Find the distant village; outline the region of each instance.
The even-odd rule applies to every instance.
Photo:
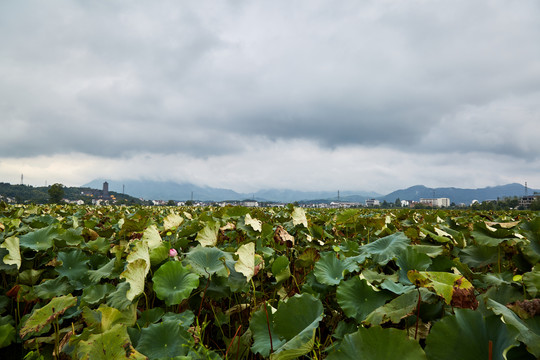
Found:
[[[417,201],[411,200],[402,200],[398,199],[394,202],[381,201],[373,198],[367,199],[363,202],[353,202],[339,201],[339,194],[337,201],[307,201],[293,202],[297,206],[308,208],[327,208],[331,209],[342,208],[452,208],[481,207],[496,203],[500,200],[487,200],[480,202],[474,199],[471,204],[467,204],[463,203],[457,204],[452,203],[450,199],[445,197],[421,198]],[[203,201],[191,200],[185,201],[163,200],[151,200],[137,199],[145,204],[157,206],[205,206],[209,205],[218,206],[271,207],[285,207],[289,203],[255,201],[254,199],[238,201],[234,200],[228,201]],[[80,194],[84,199],[71,200],[66,198],[62,199],[64,203],[80,205],[86,204],[99,205],[110,205],[122,203],[115,195],[109,192],[109,184],[105,181],[101,189],[84,188]],[[535,194],[531,195],[525,195],[514,200],[515,208],[520,209],[529,209],[533,203],[540,203],[540,194]],[[0,201],[4,201],[8,203],[17,203],[16,199],[6,196],[0,195]]]

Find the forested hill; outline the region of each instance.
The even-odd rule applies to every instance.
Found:
[[[14,185],[7,183],[0,182],[0,200],[13,199],[15,202],[20,203],[30,202],[43,204],[49,202],[49,195],[48,191],[50,186],[35,187],[28,185]],[[71,201],[78,200],[82,200],[86,202],[91,202],[92,196],[83,194],[88,194],[95,193],[97,189],[93,189],[86,187],[64,187],[64,198]],[[122,203],[137,204],[143,202],[138,199],[129,195],[113,192],[109,192],[110,195],[114,195],[117,200]]]

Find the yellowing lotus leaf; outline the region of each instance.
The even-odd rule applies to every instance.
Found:
[[[241,273],[246,277],[248,282],[249,282],[254,275],[255,267],[255,243],[251,242],[252,243],[245,244],[239,247],[238,251],[236,253],[239,258],[235,266],[235,270]]]
[[[184,220],[181,216],[175,213],[170,214],[164,218],[163,222],[164,230],[169,230],[174,228],[178,228],[178,226],[182,224]]]
[[[137,296],[141,294],[144,290],[145,281],[147,272],[147,268],[149,263],[142,259],[137,259],[132,262],[128,263],[125,271],[120,274],[120,278],[125,278],[131,288],[127,291],[126,298],[131,301]]]
[[[8,250],[8,254],[3,258],[3,262],[7,265],[16,265],[18,270],[20,269],[21,263],[21,257],[19,245],[19,238],[12,236],[5,239],[4,243],[0,244],[0,248],[4,248]]]
[[[162,243],[162,239],[157,228],[155,224],[150,226],[143,232],[143,235],[142,240],[148,244],[148,249],[152,250],[158,247]]]
[[[250,217],[252,216],[248,213],[245,217],[245,224],[250,226],[256,231],[261,232],[262,230],[262,223],[260,220]]]
[[[306,216],[304,209],[299,207],[295,207],[291,215],[292,217],[293,225],[300,225],[298,224],[304,225],[307,229],[308,225],[308,224]]]

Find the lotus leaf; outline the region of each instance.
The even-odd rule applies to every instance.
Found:
[[[199,277],[183,266],[180,262],[174,261],[170,261],[162,265],[155,273],[153,277],[153,286],[158,298],[165,301],[168,306],[178,304],[188,297],[194,289],[198,287],[199,283]]]
[[[147,243],[149,249],[154,249],[159,246],[162,242],[162,239],[160,235],[156,225],[154,224],[147,227],[143,233],[142,241]]]
[[[116,308],[120,310],[124,310],[133,303],[127,297],[127,293],[130,288],[129,282],[123,282],[118,284],[116,290],[107,296],[107,305]]]
[[[486,266],[491,264],[497,262],[499,249],[497,247],[491,246],[471,245],[460,251],[460,258],[462,262],[472,267],[476,267],[477,268]]]
[[[163,321],[163,322],[149,325],[147,328],[143,328],[136,349],[145,355],[151,360],[155,359],[170,358],[174,358],[180,356],[187,355],[190,348],[190,335],[178,322],[168,321]]]
[[[196,239],[202,246],[214,246],[217,244],[218,234],[220,226],[219,223],[208,222],[203,229],[198,232]]]
[[[127,263],[129,264],[138,260],[141,259],[144,261],[145,267],[145,275],[147,274],[150,268],[150,258],[148,244],[143,241],[136,241],[131,248],[131,250],[128,255],[126,259]]]
[[[454,292],[454,288],[466,289],[470,289],[473,287],[471,283],[461,275],[444,272],[423,272],[412,270],[408,272],[408,277],[411,282],[416,285],[426,287],[430,287],[434,289],[436,293],[444,298],[447,304],[450,304]]]
[[[313,271],[316,278],[320,283],[328,285],[336,285],[340,283],[346,272],[351,272],[359,268],[351,258],[347,258],[343,260],[337,258],[336,254],[333,252],[324,252],[318,262],[316,263]]]
[[[409,285],[411,284],[407,276],[407,272],[410,270],[418,270],[422,271],[428,269],[432,262],[430,258],[426,254],[420,253],[416,250],[416,246],[409,246],[397,256],[396,264],[400,267],[399,276],[399,281],[404,284]]]
[[[285,256],[280,256],[276,258],[272,264],[271,268],[272,274],[273,274],[275,278],[277,283],[279,283],[287,279],[291,276],[289,265],[289,261],[287,257]]]
[[[245,276],[248,283],[254,275],[255,267],[255,243],[251,242],[239,247],[236,253],[238,256],[238,260],[234,267],[237,272],[241,273]]]
[[[35,293],[39,298],[44,299],[49,299],[63,295],[66,295],[70,293],[74,290],[74,286],[70,283],[68,279],[63,277],[56,277],[58,278],[46,280],[40,284],[33,287]]]
[[[76,289],[82,289],[88,282],[88,266],[89,258],[79,249],[75,249],[75,250],[59,252],[57,258],[62,264],[54,269],[58,272],[60,276],[66,277]]]
[[[385,265],[391,260],[395,258],[399,254],[406,249],[410,242],[407,236],[400,231],[377,240],[360,248],[363,253],[371,257],[376,264]]]
[[[88,273],[90,281],[94,283],[98,283],[102,278],[110,278],[110,277],[115,265],[115,259],[112,259],[98,269],[94,270],[89,270]]]
[[[295,207],[291,215],[292,219],[293,225],[302,225],[307,228],[308,224],[305,212],[303,208],[299,207]]]
[[[77,304],[77,299],[71,295],[68,295],[54,298],[47,304],[43,307],[35,310],[25,322],[20,331],[20,336],[22,338],[31,333],[36,333],[60,316],[69,308]]]
[[[358,322],[362,321],[373,311],[383,305],[392,298],[386,291],[376,291],[368,284],[366,280],[362,280],[358,277],[355,277],[343,282],[337,287],[337,301],[340,306],[348,317],[354,318]]]
[[[10,315],[0,318],[0,348],[8,346],[15,341],[16,337],[16,331],[15,326],[14,328],[15,323]]]
[[[297,295],[280,304],[276,312],[272,315],[271,307],[267,307],[267,312],[263,309],[254,313],[249,325],[255,341],[253,345],[252,350],[265,356],[270,353],[270,344],[269,327],[272,334],[272,347],[274,352],[270,354],[270,359],[294,359],[307,353],[312,349],[314,342],[314,335],[319,323],[322,319],[324,310],[321,301],[308,294]]]
[[[80,341],[77,346],[77,353],[78,359],[85,360],[103,360],[118,359],[141,360],[147,359],[146,357],[133,348],[129,336],[125,327],[119,324],[105,332],[100,334],[91,334],[87,340]]]
[[[19,281],[21,284],[32,285],[36,284],[39,280],[41,276],[41,275],[44,271],[44,269],[35,270],[33,269],[28,269],[30,270],[25,270],[19,273]]]
[[[357,332],[351,334],[345,335],[341,343],[330,352],[327,358],[329,360],[345,360],[349,359],[354,360],[358,359],[383,360],[397,358],[405,360],[416,360],[427,359],[426,355],[419,344],[415,341],[407,337],[404,331],[391,328],[384,329],[378,326],[367,328],[359,328]]]
[[[191,265],[193,270],[200,275],[207,277],[211,276],[213,274],[217,274],[220,276],[228,277],[228,271],[225,262],[232,259],[231,255],[215,247],[204,247],[198,246],[190,250],[185,259]]]
[[[9,236],[11,237],[6,238],[0,246],[0,248],[4,248],[8,250],[8,255],[4,256],[3,260],[4,264],[9,265],[15,265],[19,270],[21,265],[21,256],[19,246],[19,238],[13,236]]]
[[[485,246],[497,246],[503,242],[508,240],[515,239],[515,234],[514,230],[510,229],[493,228],[482,222],[474,224],[474,229],[471,233],[475,240],[478,245]]]
[[[540,333],[539,329],[532,328],[525,322],[521,319],[511,310],[504,305],[497,302],[491,299],[487,299],[487,308],[491,309],[496,315],[500,315],[505,324],[514,328],[518,331],[517,339],[525,343],[528,351],[538,358],[540,358]]]
[[[53,247],[53,241],[59,234],[58,228],[54,224],[49,226],[26,234],[20,237],[20,246],[24,248],[28,248],[35,251],[44,251],[49,249]]]
[[[184,219],[179,215],[175,213],[170,213],[170,214],[166,216],[163,220],[163,224],[164,230],[169,230],[177,228],[183,223]]]
[[[490,316],[484,319],[480,312],[467,309],[455,309],[455,315],[446,316],[441,320],[435,323],[430,333],[427,337],[425,351],[429,358],[445,360],[461,359],[465,360],[488,359],[490,340],[492,343],[492,359],[497,360],[503,360],[507,351],[511,348],[518,345],[516,338],[517,331],[508,327],[496,316]]]
[[[112,284],[106,283],[108,284],[95,284],[88,287],[84,289],[81,298],[81,303],[83,303],[91,305],[95,305],[105,300],[107,295],[115,290],[115,288]]]
[[[251,226],[254,231],[261,232],[262,230],[262,222],[259,220],[251,217],[251,216],[248,212],[245,216],[245,221],[244,219],[245,224]]]
[[[421,289],[411,291],[401,295],[370,313],[364,321],[365,324],[372,325],[379,325],[389,321],[393,323],[399,323],[404,318],[412,314],[418,305],[419,296],[421,296],[421,301],[426,302],[435,302],[434,295],[424,288],[419,288]]]
[[[537,297],[538,294],[540,294],[540,264],[536,264],[531,272],[528,272],[523,275],[522,279],[528,293],[533,297]]]

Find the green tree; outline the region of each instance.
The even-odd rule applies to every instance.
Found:
[[[61,203],[64,196],[64,188],[63,184],[55,183],[48,189],[49,199],[51,203]]]
[[[176,202],[173,200],[168,200],[167,205],[168,206],[176,206]]]
[[[395,202],[395,206],[397,207],[401,207],[401,202],[400,198],[396,198]]]

